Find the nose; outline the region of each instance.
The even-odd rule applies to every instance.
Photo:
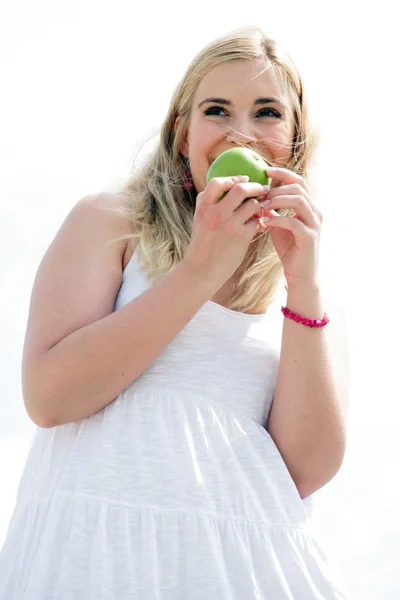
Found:
[[[229,143],[241,145],[246,144],[257,144],[257,139],[253,132],[249,123],[245,120],[242,120],[230,128],[226,136]]]

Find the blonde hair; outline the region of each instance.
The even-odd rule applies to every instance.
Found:
[[[195,190],[185,190],[182,185],[185,167],[184,161],[179,149],[188,127],[194,95],[202,78],[218,65],[230,61],[263,59],[266,69],[272,68],[272,74],[278,78],[291,99],[295,131],[292,147],[292,155],[286,167],[308,179],[313,151],[316,146],[316,136],[311,127],[302,81],[297,69],[290,57],[275,41],[269,38],[258,28],[248,28],[229,33],[206,46],[193,60],[174,92],[166,118],[161,129],[159,143],[141,168],[127,180],[117,192],[121,202],[118,212],[122,212],[128,217],[133,232],[117,239],[130,239],[136,250],[141,266],[147,270],[149,278],[156,280],[184,259],[190,241],[197,194]],[[282,265],[273,245],[270,235],[267,231],[251,242],[243,262],[237,272],[238,276],[230,305],[230,309],[251,313],[263,313],[273,300],[283,277]],[[281,215],[293,214],[292,210],[280,210]],[[176,127],[175,122],[179,115],[180,119]]]

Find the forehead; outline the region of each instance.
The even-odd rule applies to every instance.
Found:
[[[272,96],[283,101],[287,98],[284,83],[276,69],[268,68],[265,67],[265,62],[260,60],[242,60],[240,61],[232,61],[221,64],[212,69],[201,81],[195,95],[194,101],[197,102],[210,95],[218,97],[226,98],[234,102],[249,99],[252,103],[256,97],[261,97]]]

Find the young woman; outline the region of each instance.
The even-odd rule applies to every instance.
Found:
[[[144,166],[116,194],[102,193],[81,198],[66,218],[39,267],[33,289],[23,357],[23,391],[27,412],[38,427],[19,488],[17,503],[0,557],[0,600],[88,600],[179,599],[342,600],[348,597],[341,576],[309,529],[313,493],[334,477],[343,462],[346,440],[347,388],[346,341],[341,313],[323,292],[317,264],[322,215],[313,200],[308,182],[314,142],[301,78],[289,57],[257,28],[230,34],[208,45],[193,61],[176,90],[156,148]],[[223,151],[236,146],[250,147],[266,158],[272,183],[268,189],[243,177],[214,178],[206,185],[207,168]]]

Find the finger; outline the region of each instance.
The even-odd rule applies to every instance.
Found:
[[[279,228],[291,231],[297,238],[301,238],[305,239],[310,236],[310,229],[303,223],[296,218],[290,217],[273,216],[271,217],[267,216],[260,219],[261,221],[265,223],[267,228]]]
[[[307,184],[303,177],[296,173],[290,170],[284,168],[276,167],[269,167],[266,170],[267,176],[274,180],[280,181],[285,184],[289,184],[296,183],[300,185],[309,193],[309,189]]]
[[[260,199],[261,206],[266,205],[265,202],[274,198],[280,195],[287,195],[291,194],[296,195],[303,195],[309,204],[312,210],[316,214],[317,220],[322,221],[322,214],[319,208],[311,201],[310,196],[304,189],[300,184],[289,184],[287,185],[283,185],[276,188],[272,188],[271,190],[265,197]]]
[[[256,197],[265,196],[270,190],[270,186],[264,186],[258,183],[252,182],[246,183],[239,183],[232,188],[221,201],[221,207],[227,216],[240,207],[242,203],[246,203],[250,199],[254,200]]]
[[[292,184],[287,184],[276,188],[272,188],[268,193],[265,199],[270,200],[280,195],[304,195],[307,200],[311,205],[311,201],[309,195],[300,184],[296,183]]]
[[[239,224],[244,224],[250,219],[263,216],[263,210],[261,207],[259,202],[254,198],[252,198],[242,203],[242,204],[238,209],[234,211],[232,218]]]
[[[260,220],[262,219],[251,219],[244,225],[244,229],[247,233],[248,231],[249,241],[251,241],[257,234],[265,232],[267,229],[267,225]]]
[[[248,182],[249,178],[248,176],[233,176],[231,177],[216,177],[211,179],[203,191],[199,196],[201,196],[201,204],[215,204],[228,192],[235,186],[240,183]]]
[[[319,226],[319,221],[316,214],[314,213],[310,204],[304,197],[303,195],[287,195],[283,196],[276,196],[276,197],[266,201],[260,202],[260,206],[266,211],[282,209],[292,209],[296,213],[296,217],[309,227],[316,228]]]

